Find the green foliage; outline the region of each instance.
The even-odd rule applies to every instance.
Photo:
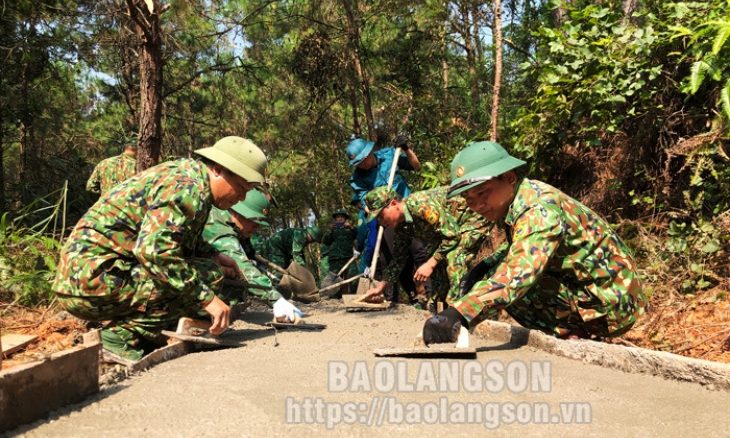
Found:
[[[628,24],[620,11],[592,3],[584,8],[577,6],[569,10],[570,18],[559,30],[542,26],[537,33],[541,41],[539,49],[539,65],[526,63],[521,66],[525,73],[525,80],[537,79],[537,88],[528,106],[518,113],[513,125],[521,128],[522,134],[519,140],[519,149],[524,156],[539,158],[552,156],[561,145],[577,143],[588,146],[598,146],[605,136],[616,134],[622,130],[627,118],[643,115],[658,105],[652,100],[656,93],[654,81],[662,72],[663,61],[654,56],[653,48],[660,36],[649,22],[640,28]]]
[[[8,222],[8,216],[6,212],[0,220],[0,298],[9,299],[22,305],[33,306],[43,302],[49,303],[53,295],[51,285],[57,263],[58,252],[60,248],[59,241],[32,229],[18,227],[14,224]]]
[[[702,221],[695,223],[678,222],[672,221],[667,232],[668,238],[666,242],[666,256],[670,262],[683,270],[686,274],[681,284],[681,290],[686,293],[707,288],[714,284],[709,280],[719,280],[719,275],[712,269],[714,256],[721,255],[723,233],[709,221]]]
[[[730,33],[730,4],[725,0],[717,0],[709,3],[678,3],[668,5],[671,9],[670,18],[678,19],[683,21],[682,25],[670,26],[670,38],[684,40],[686,47],[680,58],[680,62],[691,62],[690,74],[682,81],[681,89],[685,94],[694,95],[703,87],[720,87],[718,105],[725,115],[726,121],[730,119],[730,62],[727,57],[730,53],[726,43]]]

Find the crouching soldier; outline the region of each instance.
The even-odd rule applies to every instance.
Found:
[[[219,251],[235,260],[242,274],[241,280],[251,284],[261,286],[261,288],[253,287],[244,288],[242,295],[241,287],[231,286],[224,286],[220,298],[230,305],[237,304],[245,294],[251,294],[266,302],[271,306],[282,296],[273,286],[270,278],[257,269],[252,261],[254,254],[246,252],[254,250],[249,238],[262,227],[268,227],[267,217],[270,203],[266,195],[256,189],[247,193],[245,200],[236,204],[227,211],[216,208],[212,209],[203,233],[203,238]]]
[[[267,240],[264,244],[262,252],[263,257],[280,267],[286,269],[292,261],[302,266],[306,266],[304,258],[304,250],[309,243],[317,242],[321,242],[323,234],[319,227],[314,226],[306,228],[291,228],[282,230],[276,233]]]
[[[146,353],[167,341],[161,330],[174,327],[180,317],[191,316],[203,309],[212,317],[211,334],[221,333],[229,324],[229,307],[217,297],[224,270],[231,275],[241,275],[235,261],[203,241],[202,233],[212,206],[226,210],[245,198],[248,191],[263,184],[267,161],[263,152],[251,141],[238,137],[224,137],[213,146],[194,151],[203,159],[185,158],[166,162],[150,168],[124,181],[98,200],[79,221],[61,251],[59,264],[53,288],[61,305],[73,315],[86,320],[111,322],[101,331],[103,348],[130,360],[138,360]]]
[[[460,288],[461,297],[449,308],[428,320],[422,329],[425,343],[453,342],[460,325],[473,326],[503,309],[521,325],[563,338],[614,337],[627,332],[645,310],[647,302],[634,262],[627,247],[603,219],[584,205],[557,189],[540,181],[517,177],[514,169],[526,163],[511,156],[495,142],[477,142],[469,145],[453,159],[449,197],[462,196],[469,207],[491,221],[502,221],[506,227],[507,243],[478,264],[464,279]]]
[[[427,244],[430,258],[416,269],[413,278],[416,282],[424,283],[434,274],[432,296],[426,298],[430,304],[437,302],[449,302],[457,298],[459,281],[473,263],[481,244],[489,231],[487,222],[474,212],[468,209],[465,202],[459,199],[447,199],[447,187],[441,187],[413,193],[404,200],[390,187],[378,187],[365,195],[365,202],[370,212],[368,220],[377,219],[379,224],[395,231],[393,258],[387,268],[382,282],[366,293],[365,301],[377,301],[388,283],[396,279],[404,264],[411,250],[412,240],[417,239]]]

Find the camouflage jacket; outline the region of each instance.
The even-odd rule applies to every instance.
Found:
[[[322,244],[330,247],[327,255],[330,259],[350,259],[353,255],[353,247],[357,236],[358,230],[353,226],[350,228],[331,228],[322,236]]]
[[[94,193],[100,194],[103,198],[111,188],[122,182],[135,174],[137,161],[133,156],[125,152],[117,156],[111,157],[101,161],[96,166],[87,182],[86,189]]]
[[[279,258],[284,260],[287,266],[280,266],[285,269],[292,260],[302,266],[306,266],[304,258],[304,250],[307,245],[307,240],[308,234],[306,229],[302,228],[290,228],[279,231],[272,236],[264,243],[263,252],[265,258],[269,258],[271,261],[277,263],[271,258]]]
[[[79,221],[62,249],[54,289],[57,294],[80,296],[114,296],[115,290],[107,286],[116,282],[135,281],[138,291],[148,290],[150,294],[174,293],[194,297],[205,307],[214,297],[214,292],[201,279],[201,275],[185,260],[196,255],[212,256],[218,251],[203,242],[202,232],[213,204],[206,164],[193,159],[179,159],[154,166],[114,187],[106,197],[101,197]]]
[[[486,263],[495,265],[496,270],[490,278],[476,283],[468,294],[453,304],[473,327],[487,316],[489,308],[501,309],[523,296],[544,274],[558,278],[562,284],[574,285],[571,291],[578,302],[599,301],[605,304],[614,302],[623,282],[637,278],[635,264],[626,246],[605,221],[585,206],[552,186],[536,180],[523,179],[517,189],[515,197],[504,220],[507,231],[507,243],[485,259]],[[578,308],[581,313],[588,310]]]
[[[232,220],[231,215],[227,210],[221,210],[214,207],[211,211],[206,225],[203,232],[203,239],[220,252],[231,257],[236,261],[244,276],[244,281],[257,284],[268,287],[273,287],[270,279],[257,269],[247,256],[244,246],[250,244],[249,240],[241,236],[238,232],[238,228]]]
[[[393,257],[387,269],[384,277],[385,281],[395,281],[409,254],[412,239],[416,238],[428,245],[434,259],[440,262],[446,258],[446,254],[452,251],[460,251],[470,247],[488,231],[487,222],[478,214],[467,208],[466,203],[462,197],[447,199],[447,187],[443,186],[432,189],[413,193],[404,200],[405,221],[394,228],[395,236],[393,247]]]

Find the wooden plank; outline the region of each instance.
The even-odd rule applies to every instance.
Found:
[[[2,354],[6,357],[15,352],[26,347],[29,344],[33,342],[38,339],[37,335],[9,334],[7,334],[2,336],[0,342],[2,345]]]
[[[102,349],[101,354],[102,358],[105,362],[116,363],[127,367],[130,372],[137,372],[142,371],[160,363],[168,361],[182,356],[192,351],[191,344],[180,341],[176,342],[157,349],[143,357],[138,361],[130,360],[115,354],[107,350]]]
[[[277,329],[307,330],[316,331],[325,329],[327,327],[325,324],[307,323],[300,323],[298,324],[288,323],[268,322],[263,325],[269,327],[273,327]]]
[[[343,302],[344,302],[346,311],[350,312],[357,311],[376,311],[387,310],[390,306],[390,301],[385,301],[382,303],[367,303],[354,301],[361,296],[355,295],[343,295]]]
[[[90,346],[79,346],[51,354],[42,361],[36,361],[14,367],[0,372],[0,434],[40,419],[47,418],[47,414],[54,410],[71,404],[83,402],[87,397],[99,391],[99,359],[100,343]]]
[[[192,350],[191,345],[185,342],[177,342],[157,349],[145,356],[138,362],[129,368],[133,372],[142,371],[160,363],[178,358],[187,354]]]
[[[475,348],[438,347],[433,346],[431,347],[399,348],[383,349],[378,349],[374,350],[375,356],[382,357],[396,357],[417,358],[421,357],[436,358],[475,358],[477,353]]]
[[[241,347],[246,344],[242,341],[221,337],[212,336],[208,334],[198,336],[163,330],[162,333],[168,337],[198,344],[214,345],[228,347]]]

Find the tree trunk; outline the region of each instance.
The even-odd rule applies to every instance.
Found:
[[[353,85],[349,94],[351,99],[353,131],[354,135],[359,138],[361,137],[361,127],[358,109],[359,105],[357,97],[357,91]]]
[[[473,110],[479,108],[480,97],[479,88],[479,78],[477,73],[476,60],[476,55],[474,45],[474,39],[472,35],[472,27],[471,12],[466,3],[462,3],[461,11],[463,22],[463,35],[468,69],[470,78],[470,94]]]
[[[565,17],[567,13],[565,7],[564,9],[562,5],[557,8],[552,10],[552,15],[554,28],[559,29],[565,21]]]
[[[498,120],[502,71],[503,43],[502,33],[501,0],[494,0],[494,13],[493,30],[495,50],[495,70],[493,94],[491,114],[491,131],[490,140],[496,142],[498,138]]]
[[[363,102],[364,109],[366,120],[368,127],[368,136],[370,141],[376,141],[377,137],[371,103],[369,88],[369,81],[362,67],[359,49],[360,41],[360,36],[359,27],[355,19],[351,4],[351,0],[343,0],[343,4],[347,21],[348,36],[349,40],[351,58],[359,80]]]
[[[631,22],[633,13],[637,11],[639,0],[622,0],[622,10],[625,17],[625,22]]]
[[[163,70],[162,47],[162,38],[159,20],[159,14],[166,9],[161,8],[152,0],[127,0],[129,11],[135,27],[134,31],[138,38],[139,50],[140,99],[139,122],[137,166],[138,172],[153,166],[159,162],[161,153],[161,131]]]
[[[4,173],[5,169],[4,164],[4,152],[5,150],[3,146],[4,134],[2,120],[0,117],[0,216],[8,211],[6,207],[5,194],[5,184]]]

